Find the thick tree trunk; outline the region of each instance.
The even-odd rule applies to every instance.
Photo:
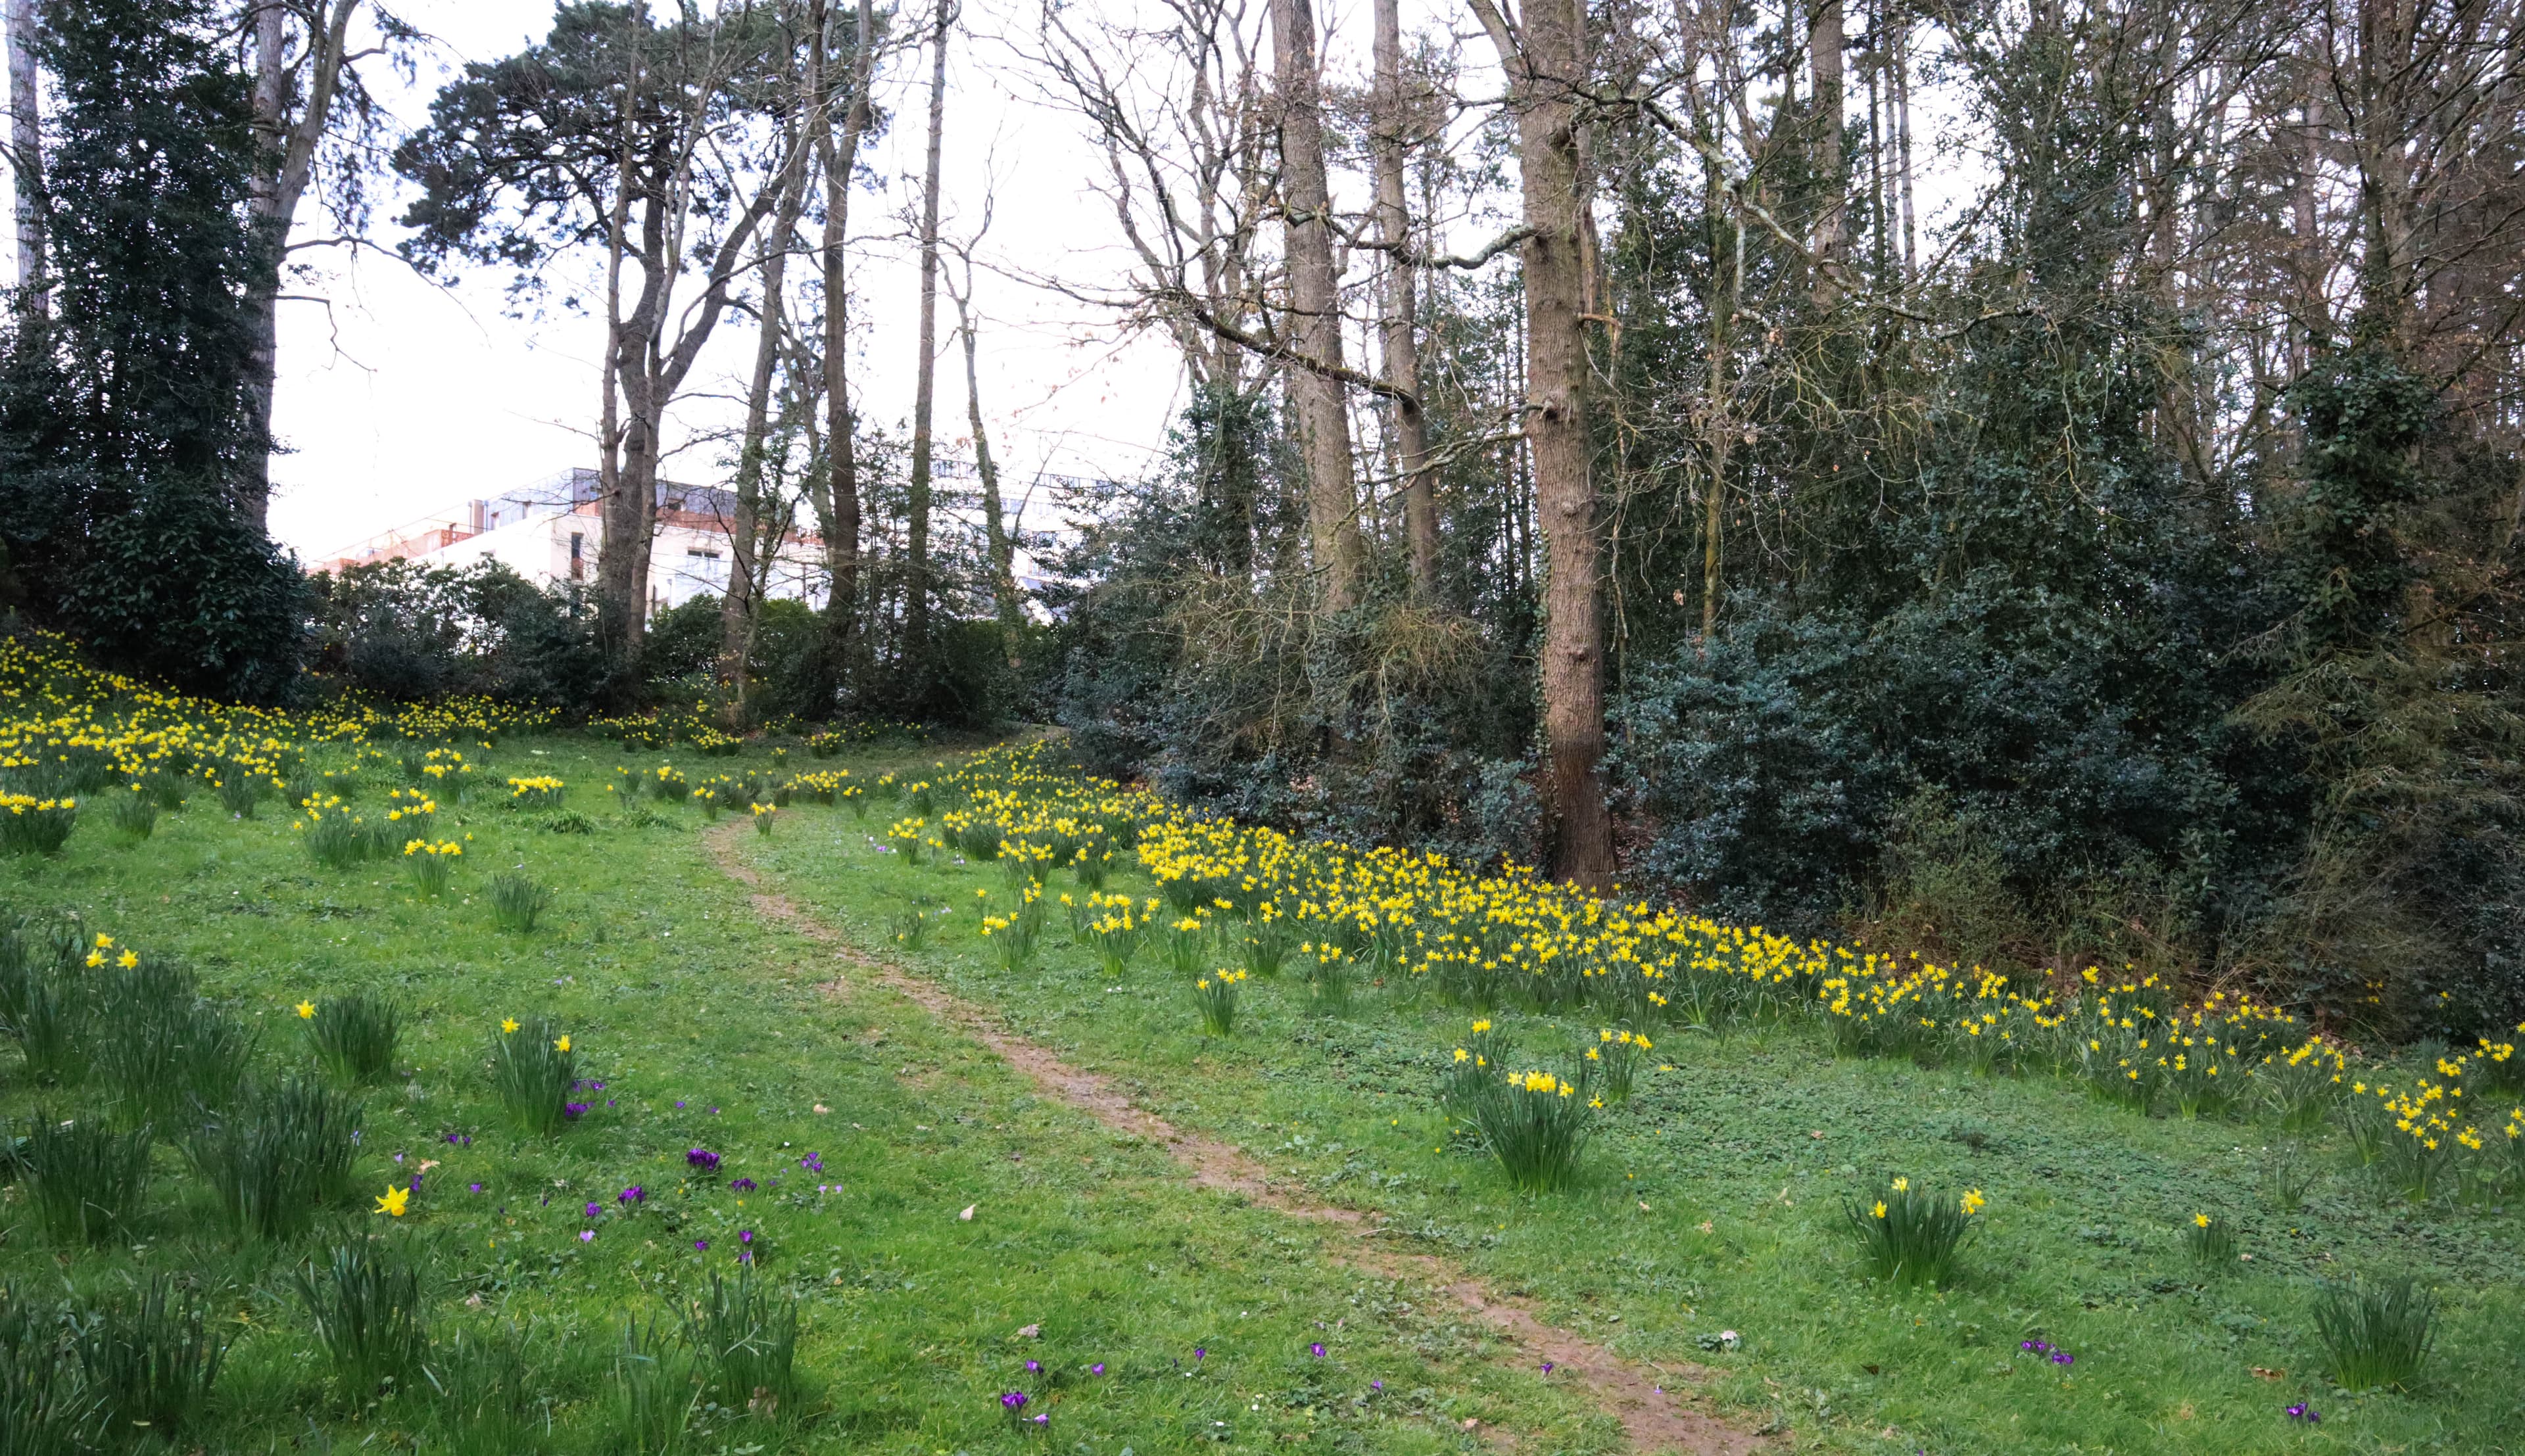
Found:
[[[1343,357],[1338,275],[1334,267],[1318,71],[1311,0],[1271,0],[1282,174],[1281,189],[1291,315],[1287,336],[1302,358],[1339,367]],[[1310,541],[1321,585],[1318,605],[1329,614],[1355,606],[1364,565],[1344,385],[1313,368],[1291,369],[1288,384],[1308,480]]]
[[[926,674],[931,668],[929,653],[931,581],[930,544],[939,224],[947,39],[954,13],[949,0],[935,0],[939,7],[932,38],[933,61],[920,236],[916,376],[910,474],[907,495],[907,579],[902,662],[916,674]],[[907,684],[916,693],[925,692],[925,681]]]
[[[802,115],[792,120],[779,200],[763,254],[757,347],[750,381],[728,530],[730,554],[728,588],[723,597],[718,676],[728,687],[727,711],[732,727],[745,720],[746,664],[755,632],[761,587],[769,576],[758,558],[765,550],[776,559],[779,541],[763,542],[763,484],[771,390],[781,353],[786,265],[804,204],[806,173],[805,99],[802,95]]]
[[[631,68],[624,77],[615,163],[616,174],[606,235],[608,346],[602,364],[598,507],[600,541],[596,573],[597,638],[612,678],[610,694],[620,704],[637,685],[636,664],[642,621],[640,604],[631,587],[629,542],[639,520],[625,467],[627,441],[621,407],[627,380],[639,373],[636,344],[646,330],[635,331],[622,311],[622,268],[630,251],[628,231],[635,158],[633,131],[642,78],[635,51]]]
[[[1813,0],[1809,15],[1809,60],[1814,111],[1814,172],[1824,193],[1816,221],[1813,251],[1818,265],[1811,292],[1818,308],[1830,308],[1841,298],[1841,273],[1846,242],[1847,180],[1844,142],[1844,0]]]
[[[1436,599],[1439,544],[1432,470],[1427,467],[1426,424],[1418,400],[1420,389],[1416,332],[1416,276],[1408,255],[1411,235],[1406,189],[1407,118],[1402,86],[1399,0],[1375,0],[1372,107],[1377,226],[1380,241],[1386,244],[1387,285],[1382,326],[1386,380],[1408,396],[1394,401],[1397,467],[1402,476],[1411,579],[1414,598],[1426,604]]]
[[[869,118],[868,90],[873,67],[871,0],[858,0],[847,99],[838,141],[830,124],[829,98],[816,129],[823,175],[825,217],[820,258],[824,303],[822,364],[825,392],[825,483],[818,513],[829,590],[824,618],[822,704],[828,709],[838,698],[852,663],[859,623],[861,501],[855,444],[855,419],[849,397],[847,339],[848,304],[846,255],[851,177]],[[828,21],[823,0],[815,8],[817,93],[825,93],[824,42]]]
[[[14,180],[17,267],[17,308],[25,318],[42,319],[49,315],[45,278],[48,247],[45,219],[39,197],[43,185],[38,70],[34,47],[37,19],[35,0],[7,0],[7,30],[11,142],[17,169]]]
[[[1609,883],[1613,867],[1611,825],[1600,776],[1605,744],[1604,631],[1599,599],[1602,546],[1590,462],[1585,299],[1588,247],[1581,189],[1579,117],[1573,88],[1587,73],[1585,23],[1577,0],[1530,5],[1520,34],[1510,29],[1489,0],[1470,0],[1499,51],[1518,127],[1523,219],[1532,232],[1522,245],[1526,320],[1525,432],[1532,458],[1536,509],[1547,541],[1541,677],[1555,876],[1590,887]]]

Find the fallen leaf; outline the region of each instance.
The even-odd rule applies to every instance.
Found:
[[[1022,1327],[1016,1332],[1020,1337],[1031,1338],[1040,1338],[1040,1324],[1029,1324],[1028,1326]]]
[[[417,1166],[417,1172],[425,1173],[440,1165],[439,1160],[430,1159],[420,1161]]]
[[[969,1222],[973,1220],[978,1205],[966,1205],[958,1216],[960,1221]]]
[[[1645,1213],[1652,1211],[1650,1205],[1644,1201],[1638,1204],[1639,1210]]]
[[[2266,1381],[2275,1382],[2283,1380],[2286,1374],[2284,1370],[2253,1366],[2251,1372],[2256,1377]]]
[[[1481,1424],[1477,1418],[1466,1418],[1461,1424],[1461,1429],[1468,1432],[1476,1430]]]
[[[1698,1226],[1698,1232],[1708,1235],[1713,1233],[1714,1221],[1706,1221]]]
[[[817,1103],[813,1106],[814,1113],[817,1115],[825,1115],[829,1113],[831,1109],[821,1103]]]

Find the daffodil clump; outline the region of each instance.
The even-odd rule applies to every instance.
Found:
[[[433,898],[443,896],[450,887],[455,867],[464,852],[463,846],[455,841],[432,841],[417,838],[406,842],[403,853],[415,886],[422,895]]]
[[[40,798],[29,794],[0,793],[0,855],[46,854],[59,850],[72,834],[77,820],[78,801],[70,796]]]
[[[492,1040],[493,1086],[509,1118],[524,1132],[547,1136],[558,1131],[570,1116],[568,1095],[578,1079],[571,1037],[545,1018],[537,1017],[522,1022],[513,1017],[504,1019]]]
[[[1484,1078],[1470,1099],[1470,1121],[1513,1187],[1533,1193],[1557,1190],[1574,1181],[1602,1100],[1586,1088],[1546,1071],[1532,1070]]]
[[[547,775],[528,777],[511,777],[506,780],[510,790],[508,802],[513,808],[559,807],[564,801],[567,786],[565,780]]]
[[[1959,1252],[1976,1230],[1988,1200],[1977,1188],[1955,1196],[1913,1185],[1906,1176],[1886,1178],[1875,1190],[1847,1203],[1845,1213],[1860,1243],[1861,1260],[1872,1276],[1903,1286],[1943,1286],[1953,1278]]]
[[[1194,987],[1194,997],[1203,1032],[1210,1037],[1224,1038],[1232,1033],[1237,1015],[1240,989],[1248,978],[1244,971],[1232,969],[1218,969],[1197,978]]]

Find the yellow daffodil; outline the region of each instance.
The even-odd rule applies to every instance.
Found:
[[[557,1039],[554,1044],[557,1051],[568,1053],[570,1049],[570,1038],[566,1035]]]
[[[390,1187],[376,1201],[376,1211],[398,1219],[406,1214],[411,1190],[404,1187]]]
[[[301,1019],[312,1019],[317,1009],[311,1000],[303,1000],[294,1008]]]
[[[515,1018],[506,1018],[501,1024],[501,1031],[505,1034],[512,1034],[519,1030],[520,1024]]]

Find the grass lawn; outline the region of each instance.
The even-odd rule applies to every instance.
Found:
[[[911,864],[881,847],[887,812],[794,804],[766,837],[681,804],[627,816],[605,786],[671,759],[696,777],[730,765],[559,738],[502,745],[494,773],[558,775],[592,833],[552,833],[555,815],[488,804],[442,809],[441,830],[472,836],[446,898],[421,897],[397,863],[319,868],[275,805],[236,820],[205,793],[135,846],[86,821],[59,855],[0,861],[0,898],[19,912],[70,910],[122,946],[189,960],[211,995],[259,1030],[263,1068],[309,1067],[294,1003],[367,990],[405,1012],[397,1075],[367,1092],[360,1200],[297,1242],[237,1244],[179,1151],[161,1141],[141,1214],[98,1249],[46,1242],[18,1186],[0,1195],[0,1270],[18,1306],[118,1299],[162,1271],[208,1291],[229,1354],[177,1449],[635,1450],[624,1326],[666,1329],[751,1250],[758,1280],[800,1305],[799,1389],[775,1407],[673,1372],[696,1405],[689,1450],[1168,1452],[1216,1443],[1403,1452],[1472,1449],[1492,1430],[1517,1452],[1618,1450],[1621,1430],[1575,1383],[1525,1364],[1452,1299],[1332,1256],[1356,1235],[1189,1187],[1167,1151],[1049,1099],[977,1043],[751,902],[716,857],[730,853],[833,928],[1122,1087],[1178,1128],[1240,1145],[1303,1199],[1373,1212],[1381,1246],[1435,1254],[1580,1335],[1646,1362],[1709,1367],[1710,1391],[1785,1450],[1953,1452],[2525,1451],[2525,1327],[2519,1209],[2402,1205],[2381,1196],[2325,1134],[2288,1154],[2318,1173],[2297,1211],[2280,1212],[2263,1185],[2278,1135],[2252,1121],[2147,1119],[2059,1083],[1835,1057],[1804,1024],[1663,1042],[1638,1094],[1605,1114],[1577,1188],[1523,1196],[1438,1112],[1433,1092],[1468,1016],[1402,987],[1362,987],[1347,1012],[1311,1012],[1295,977],[1250,983],[1233,1036],[1204,1039],[1190,995],[1148,947],[1117,983],[1057,915],[1035,961],[1013,973],[984,953],[980,919],[1015,900],[999,865]],[[333,1378],[292,1282],[308,1259],[344,1240],[409,1248],[423,1269],[429,1354],[382,1396]],[[2445,1300],[2436,1351],[2418,1389],[2351,1397],[2324,1382],[2308,1303],[2322,1280],[2414,1273]],[[1990,1199],[1952,1287],[1902,1293],[1864,1279],[1843,1206],[1879,1171]],[[507,1130],[487,1070],[502,1019],[544,1017],[571,1037],[589,1110],[551,1139]],[[0,1061],[0,1111],[18,1120],[114,1114],[102,1083],[36,1087],[13,1056]],[[550,886],[555,903],[530,935],[493,926],[486,884],[503,869]],[[1559,1060],[1593,1023],[1511,1011],[1496,1018],[1528,1056]],[[2205,1267],[2182,1251],[2177,1229],[2200,1211],[2231,1222],[2249,1258]],[[892,945],[898,916],[946,905],[920,951]],[[363,1210],[432,1160],[402,1219]],[[937,752],[840,759],[863,778]],[[1022,1431],[1001,1398],[1020,1389],[1048,1428]],[[634,1342],[676,1363],[681,1340]]]
[[[633,1451],[623,1360],[626,1321],[675,1334],[679,1309],[752,1251],[761,1281],[800,1301],[799,1392],[767,1414],[695,1382],[691,1451],[1165,1451],[1304,1437],[1347,1450],[1463,1450],[1466,1418],[1507,1424],[1560,1450],[1607,1447],[1616,1429],[1567,1392],[1499,1363],[1496,1342],[1453,1308],[1315,1257],[1318,1232],[1186,1187],[1163,1151],[1040,1098],[997,1060],[906,1000],[861,980],[832,993],[833,953],[758,915],[707,851],[702,811],[674,805],[635,828],[604,785],[668,756],[555,738],[501,746],[494,774],[555,774],[593,833],[551,833],[552,814],[443,805],[440,832],[471,837],[446,898],[422,898],[396,863],[319,868],[274,803],[239,820],[203,793],[135,846],[91,817],[58,855],[0,861],[0,899],[17,912],[71,910],[117,946],[191,963],[209,995],[258,1031],[264,1070],[311,1069],[294,1003],[367,990],[405,1012],[396,1075],[367,1092],[359,1197],[301,1241],[238,1244],[172,1139],[156,1145],[141,1213],[102,1247],[76,1250],[45,1240],[20,1185],[0,1193],[0,1271],[19,1309],[132,1298],[154,1273],[205,1291],[228,1353],[212,1394],[173,1435],[176,1450]],[[292,1282],[299,1268],[340,1240],[407,1247],[421,1262],[429,1348],[422,1367],[377,1396],[333,1379]],[[503,1018],[548,1016],[571,1038],[590,1110],[549,1140],[508,1131],[489,1083],[489,1051]],[[35,1087],[14,1053],[0,1061],[0,1110],[16,1121],[115,1115],[103,1081]],[[848,811],[803,804],[779,814],[771,844],[838,854],[860,838]],[[501,869],[550,886],[555,901],[531,935],[495,929],[484,890]],[[366,1211],[376,1194],[427,1168],[400,1220]],[[1049,1426],[1024,1432],[1003,1412],[1013,1390]],[[837,763],[870,776],[888,761],[866,753]],[[374,809],[391,781],[380,778],[353,801]],[[694,1147],[719,1154],[712,1176],[690,1166]],[[675,1365],[681,1342],[646,1342]]]

